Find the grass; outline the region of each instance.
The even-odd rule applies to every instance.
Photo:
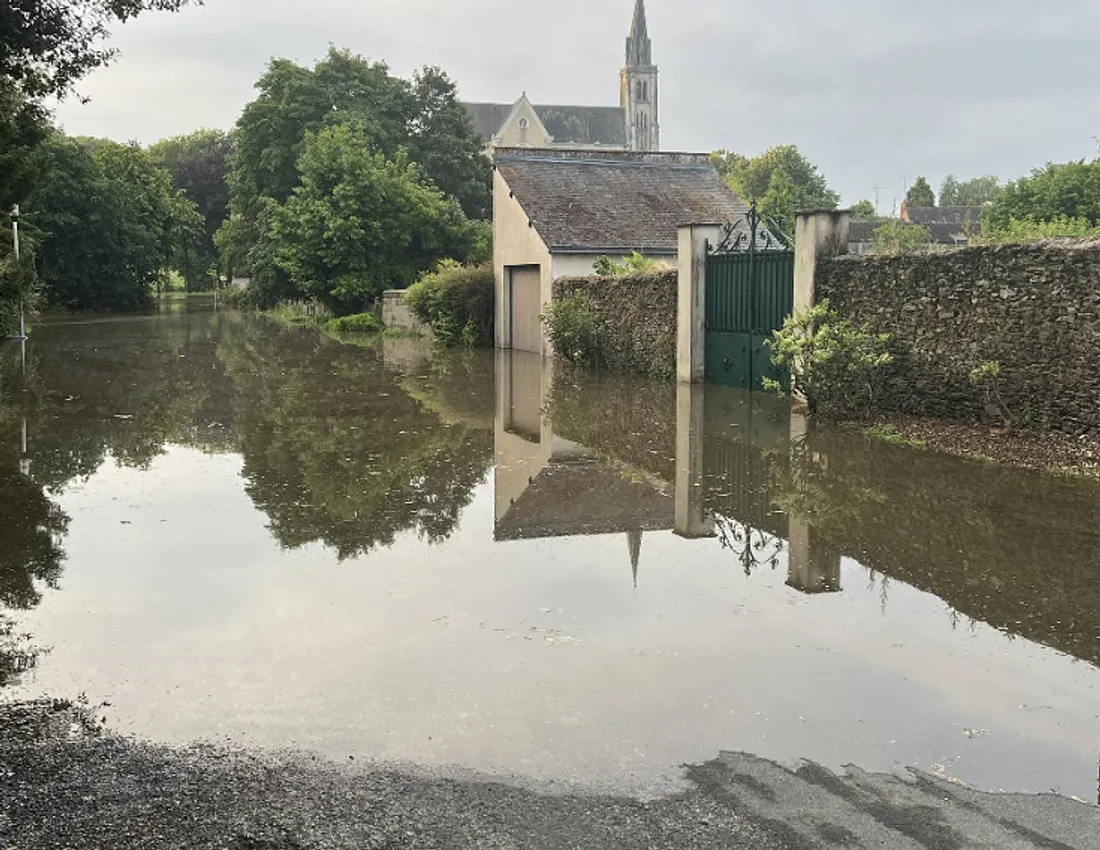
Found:
[[[383,331],[383,325],[377,316],[372,313],[361,313],[332,319],[326,322],[323,327],[326,332],[334,334],[357,333],[378,333]]]
[[[893,424],[885,423],[877,423],[861,429],[864,436],[882,441],[892,445],[924,450],[928,444],[923,440],[907,437]]]
[[[319,327],[328,318],[328,314],[318,305],[306,305],[295,303],[282,302],[265,314],[286,327]]]

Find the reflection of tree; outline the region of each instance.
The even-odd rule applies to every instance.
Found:
[[[218,353],[235,385],[234,409],[248,492],[256,505],[269,516],[271,532],[284,547],[296,548],[318,540],[335,549],[342,560],[392,542],[399,531],[413,529],[435,543],[453,532],[461,512],[491,463],[492,432],[460,423],[448,424],[400,388],[397,377],[387,373],[376,351],[343,345],[312,332],[279,332],[270,323],[249,321],[235,324],[223,336]],[[491,382],[485,372],[480,398],[491,407]],[[449,393],[462,379],[452,374],[440,379],[452,385]],[[431,374],[418,382],[431,384]]]
[[[0,469],[0,604],[9,608],[29,609],[37,605],[42,596],[34,583],[41,582],[54,588],[60,576],[64,556],[61,541],[68,524],[68,517],[48,498],[40,487],[13,468],[4,467]]]

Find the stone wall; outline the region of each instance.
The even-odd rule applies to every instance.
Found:
[[[612,369],[642,373],[669,379],[675,376],[677,336],[677,271],[671,270],[618,277],[560,278],[553,283],[553,299],[558,301],[574,293],[584,293],[601,319],[609,364]]]
[[[406,290],[386,290],[382,296],[382,321],[385,328],[427,335],[429,330],[416,316],[406,304],[404,299]]]
[[[1020,424],[1100,437],[1100,242],[1094,241],[1052,241],[1031,245],[977,247],[942,254],[820,259],[814,281],[817,301],[825,298],[844,315],[890,334],[895,363],[885,373],[875,402],[878,408],[934,417],[997,421],[981,390],[971,385],[968,373],[986,360],[1000,362],[1000,390],[1007,408]]]

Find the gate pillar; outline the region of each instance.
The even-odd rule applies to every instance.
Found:
[[[721,226],[717,224],[691,224],[679,227],[678,240],[678,301],[677,324],[677,377],[679,382],[694,383],[703,383],[705,379],[706,260],[708,243],[714,245],[721,240]]]
[[[849,231],[851,210],[800,211],[796,215],[795,238],[794,309],[796,313],[813,306],[816,301],[814,283],[817,261],[821,257],[835,256],[848,253]]]
[[[674,534],[689,539],[715,537],[714,523],[704,509],[704,460],[705,394],[707,390],[705,385],[680,382],[677,387],[675,513]]]

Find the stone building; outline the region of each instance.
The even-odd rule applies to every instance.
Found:
[[[551,301],[554,279],[592,275],[597,257],[621,258],[636,252],[677,266],[678,228],[686,223],[728,223],[743,217],[747,208],[715,170],[706,154],[509,148],[494,151],[493,225],[497,347],[550,354],[550,345],[538,316]]]
[[[652,44],[648,31],[644,0],[636,0],[633,21],[626,42],[626,56],[619,80],[620,106],[534,105],[525,92],[513,103],[465,103],[474,125],[491,147],[518,147],[655,151],[661,149],[658,104],[658,67],[653,63]]]

